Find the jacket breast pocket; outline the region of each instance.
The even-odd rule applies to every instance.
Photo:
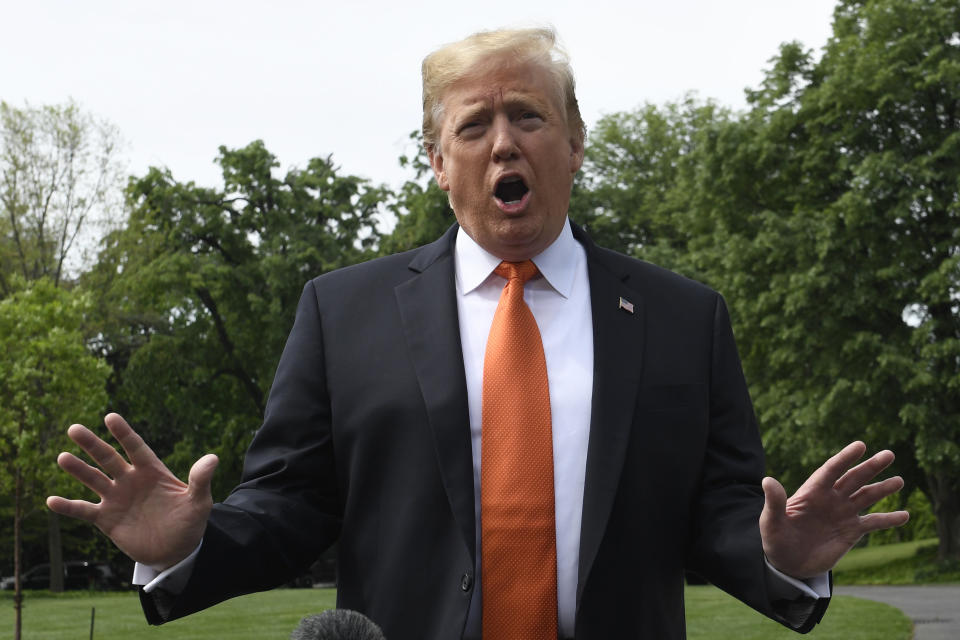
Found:
[[[665,384],[661,385],[651,385],[640,390],[635,418],[635,434],[644,457],[655,465],[661,465],[663,472],[675,477],[679,474],[698,474],[710,429],[709,392],[706,384]]]

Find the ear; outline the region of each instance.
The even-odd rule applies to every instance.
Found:
[[[571,175],[576,174],[581,167],[584,159],[584,142],[580,138],[575,136],[570,139],[571,151],[569,161],[569,167]]]
[[[449,191],[449,182],[443,167],[443,158],[442,154],[436,145],[431,145],[427,150],[429,161],[434,173],[435,179],[440,189],[444,191]]]

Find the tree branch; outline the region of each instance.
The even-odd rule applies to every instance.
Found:
[[[244,368],[231,341],[222,317],[210,291],[204,287],[197,287],[194,291],[210,314],[215,326],[220,343],[233,365],[230,370],[245,388],[250,399],[257,408],[258,415],[262,416],[264,411],[263,402],[263,394],[255,380]]]

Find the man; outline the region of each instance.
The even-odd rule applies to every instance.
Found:
[[[566,217],[572,180],[582,161],[584,135],[570,71],[548,30],[481,33],[432,53],[424,62],[424,138],[438,185],[447,192],[459,224],[430,246],[323,275],[307,284],[274,381],[264,419],[246,457],[243,482],[223,504],[210,506],[209,484],[217,459],[206,455],[193,466],[188,486],[175,479],[119,415],[105,420],[131,462],[79,424],[68,432],[104,471],[62,453],[59,465],[102,496],[99,505],[51,497],[50,509],[94,522],[140,565],[144,609],[152,624],[179,617],[238,594],[274,587],[301,570],[339,537],[338,606],[364,612],[383,628],[387,638],[683,638],[683,570],[691,568],[767,615],[803,632],[815,626],[827,604],[829,568],[867,531],[905,523],[905,512],[859,516],[859,511],[903,486],[900,478],[865,484],[894,459],[888,450],[851,469],[866,447],[855,442],[826,463],[789,501],[778,482],[763,478],[763,454],[723,301],[715,292],[679,276],[594,246]]]

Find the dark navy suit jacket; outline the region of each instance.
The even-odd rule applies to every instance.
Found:
[[[212,513],[190,582],[178,597],[143,596],[144,610],[152,624],[176,618],[239,594],[271,588],[302,572],[325,548],[339,539],[338,606],[363,612],[382,627],[388,640],[451,640],[462,636],[475,580],[475,508],[468,410],[454,284],[454,227],[439,240],[421,248],[322,275],[307,284],[271,390],[264,420],[247,453],[242,484]],[[796,606],[769,601],[758,526],[765,459],[723,299],[709,288],[652,265],[597,247],[575,226],[575,236],[586,248],[591,295],[595,370],[583,510],[576,619],[576,639],[637,638],[663,640],[684,638],[683,570],[691,569],[781,623]],[[794,617],[790,625],[808,631],[821,617],[827,603],[823,599]],[[633,304],[632,313],[620,307],[621,298]]]

